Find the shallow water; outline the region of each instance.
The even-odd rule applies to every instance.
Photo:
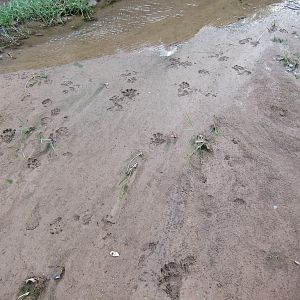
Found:
[[[83,22],[81,18],[74,18],[64,26],[59,26],[41,30],[42,36],[33,36],[26,40],[21,48],[9,52],[14,59],[5,54],[0,67],[0,73],[24,69],[46,67],[63,64],[114,53],[121,51],[128,51],[147,46],[163,43],[167,44],[186,41],[193,36],[205,25],[213,25],[218,26],[237,21],[241,16],[257,16],[269,10],[263,8],[275,2],[274,0],[190,0],[186,1],[178,0],[165,0],[161,1],[145,0],[123,0],[103,9],[97,8],[95,15],[98,21],[88,22]]]

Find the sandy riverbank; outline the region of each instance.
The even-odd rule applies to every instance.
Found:
[[[116,299],[185,299],[299,300],[300,266],[294,262],[300,260],[299,238],[300,190],[300,81],[273,57],[287,53],[291,57],[300,50],[300,12],[283,9],[261,20],[219,28],[205,27],[191,40],[180,47],[172,59],[160,57],[157,52],[148,49],[127,54],[120,54],[47,69],[12,73],[0,75],[0,128],[3,133],[0,141],[1,195],[0,233],[1,299],[15,299],[18,287],[25,278],[52,274],[53,266],[64,265],[65,273],[62,280],[49,282],[42,299]],[[205,136],[211,151],[200,157],[193,153],[192,137],[199,134]],[[111,250],[119,251],[120,257],[110,257]],[[271,41],[275,37],[284,39],[282,43]],[[41,135],[49,140],[40,140]]]

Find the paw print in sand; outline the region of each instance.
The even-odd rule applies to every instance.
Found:
[[[1,139],[6,143],[10,143],[14,138],[16,131],[15,129],[7,129],[3,130],[3,131],[1,135]]]

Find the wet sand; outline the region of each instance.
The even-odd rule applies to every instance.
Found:
[[[300,19],[298,11],[279,9],[272,14],[256,21],[236,24],[219,28],[205,27],[193,38],[180,46],[172,58],[162,58],[154,48],[78,62],[56,67],[0,74],[0,127],[2,134],[0,141],[1,195],[0,230],[0,300],[15,299],[17,289],[25,278],[52,274],[54,266],[65,266],[63,279],[50,281],[41,299],[102,299],[106,300],[179,299],[299,300],[300,266],[294,262],[300,260],[299,236],[300,192],[300,81],[275,56],[288,53],[291,57],[300,50]],[[121,256],[112,258],[110,251],[117,251]],[[281,38],[284,42],[272,42],[273,37]],[[197,151],[199,143],[203,146],[200,155]]]

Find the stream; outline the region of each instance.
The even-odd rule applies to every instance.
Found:
[[[131,51],[141,48],[163,44],[181,43],[190,39],[204,26],[210,25],[215,26],[222,26],[240,20],[245,23],[244,17],[256,18],[269,11],[275,1],[269,0],[217,0],[213,1],[207,0],[190,0],[186,1],[174,0],[155,1],[151,0],[124,0],[115,3],[105,8],[96,8],[95,16],[96,20],[91,22],[83,21],[81,17],[74,17],[64,25],[57,26],[39,30],[29,38],[25,40],[22,46],[15,49],[10,49],[8,54],[3,56],[0,67],[1,73],[27,69],[49,67],[112,54],[122,51]]]

